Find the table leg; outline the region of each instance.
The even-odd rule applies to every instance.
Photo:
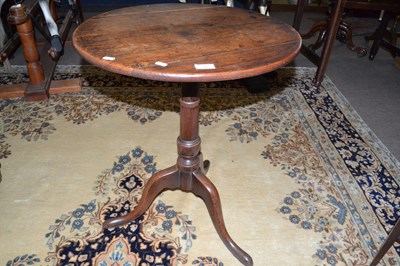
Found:
[[[103,227],[108,229],[124,225],[139,218],[150,206],[156,197],[164,190],[169,189],[173,190],[179,188],[179,173],[175,165],[171,167],[163,170],[156,173],[150,178],[145,187],[141,198],[137,206],[131,212],[124,216],[117,217],[109,219],[104,222]]]
[[[253,265],[252,257],[248,254],[237,245],[230,236],[226,228],[224,221],[222,212],[222,208],[219,195],[217,190],[213,183],[200,171],[195,171],[193,174],[194,178],[192,192],[197,196],[203,199],[206,205],[215,228],[218,234],[225,245],[236,258],[244,265],[249,266]]]
[[[135,209],[125,216],[113,218],[104,222],[103,228],[111,228],[123,225],[136,219],[142,215],[150,206],[159,193],[165,190],[172,190],[179,189],[186,192],[191,192],[204,200],[215,228],[222,241],[235,257],[243,264],[247,266],[253,265],[252,258],[235,243],[228,233],[223,219],[222,210],[220,199],[217,189],[209,179],[205,175],[210,165],[209,161],[203,161],[200,144],[201,140],[199,136],[199,106],[200,104],[198,87],[194,84],[185,84],[182,89],[183,96],[180,100],[180,134],[177,140],[178,153],[178,157],[176,165],[156,173],[150,178],[145,187],[141,198]]]

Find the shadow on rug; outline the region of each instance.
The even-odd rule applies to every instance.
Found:
[[[55,79],[83,77],[83,92],[55,95],[45,102],[26,102],[22,99],[0,100],[0,152],[2,179],[0,186],[0,265],[239,265],[216,234],[203,202],[191,194],[177,191],[162,193],[143,216],[126,226],[102,231],[104,219],[125,214],[135,207],[150,175],[175,163],[179,120],[179,102],[180,90],[178,84],[135,79],[106,72],[90,66],[59,66]],[[311,85],[315,70],[303,68],[282,68],[266,93],[250,94],[236,81],[201,84],[200,132],[204,157],[211,160],[209,176],[219,190],[227,228],[234,240],[253,257],[255,265],[367,265],[399,217],[400,211],[399,179],[400,165],[364,123],[327,77],[319,89]],[[0,73],[3,84],[27,81],[25,70],[22,66],[13,73]],[[385,265],[399,265],[400,246],[395,246],[384,258]]]

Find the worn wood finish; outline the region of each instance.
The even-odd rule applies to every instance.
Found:
[[[140,6],[121,9],[98,15],[85,22],[74,32],[73,41],[77,50],[86,60],[107,70],[130,76],[148,79],[181,82],[196,82],[238,79],[263,74],[278,68],[290,62],[297,54],[301,41],[297,32],[288,25],[252,11],[226,7],[194,4],[159,4],[161,5]],[[196,70],[193,64],[203,64],[210,63],[215,65],[215,70]],[[116,57],[114,61],[102,60],[104,56]],[[157,61],[168,63],[166,67],[155,65]]]
[[[150,178],[145,187],[140,201],[133,211],[125,216],[113,218],[104,222],[103,227],[110,228],[123,225],[136,219],[143,214],[161,191],[179,189],[186,192],[191,192],[204,200],[217,232],[226,246],[243,265],[253,265],[252,258],[235,243],[228,233],[224,223],[220,199],[217,189],[206,176],[210,164],[208,160],[203,161],[198,121],[200,100],[197,82],[217,81],[250,77],[268,72],[287,64],[298,54],[301,44],[301,38],[293,28],[285,24],[251,11],[220,6],[189,4],[162,4],[125,8],[98,15],[86,21],[74,32],[73,43],[79,53],[88,61],[106,70],[134,77],[166,81],[182,82],[182,96],[180,100],[180,133],[177,141],[178,159],[175,165],[157,173]],[[214,64],[216,69],[196,70],[193,64]],[[104,55],[115,59],[110,61],[103,59]],[[166,66],[157,65],[156,62],[164,62]]]

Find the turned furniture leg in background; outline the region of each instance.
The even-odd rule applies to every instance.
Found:
[[[81,90],[81,79],[79,78],[55,81],[52,80],[57,64],[59,57],[53,58],[50,56],[48,51],[51,51],[51,44],[46,42],[40,53],[39,52],[36,43],[35,34],[32,21],[28,14],[36,17],[39,9],[39,5],[37,1],[30,0],[25,2],[32,4],[29,11],[24,3],[11,6],[9,13],[8,22],[12,25],[16,26],[18,35],[18,39],[13,39],[18,45],[21,41],[24,58],[27,62],[27,68],[29,76],[29,80],[28,84],[22,84],[0,85],[0,98],[7,98],[24,97],[28,100],[35,101],[48,99],[50,94],[69,92],[76,92]],[[63,43],[67,37],[73,20],[78,16],[79,23],[82,19],[81,8],[77,6],[78,13],[72,10],[68,11],[59,30],[60,37]],[[16,49],[8,49],[13,53]],[[7,57],[13,55],[7,53]],[[9,46],[13,46],[12,42]]]
[[[177,140],[178,153],[178,157],[176,165],[156,173],[151,177],[145,186],[142,196],[137,206],[127,215],[106,220],[103,225],[104,228],[111,228],[123,225],[135,220],[144,213],[155,199],[162,191],[179,189],[186,192],[191,192],[202,199],[206,205],[215,228],[222,241],[234,256],[243,264],[247,266],[253,266],[252,258],[235,243],[229,235],[225,226],[220,199],[217,189],[213,184],[206,176],[209,165],[209,161],[203,161],[200,144],[201,140],[199,136],[199,107],[200,103],[198,86],[194,83],[185,83],[182,88],[182,97],[180,100],[180,134]]]
[[[34,31],[31,19],[27,15],[26,5],[20,4],[19,5],[15,5],[10,8],[10,13],[8,18],[8,22],[12,25],[15,25],[21,41],[24,56],[27,63],[27,70],[29,75],[31,87],[34,88],[43,83],[45,79],[43,69],[39,61],[40,59],[39,53],[36,44],[35,38]],[[47,92],[31,90],[29,91],[25,91],[25,95],[28,99],[43,100],[48,98]]]

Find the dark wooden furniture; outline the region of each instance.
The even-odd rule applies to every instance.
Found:
[[[337,0],[334,6],[331,17],[327,26],[326,36],[324,39],[322,50],[320,56],[315,53],[303,44],[301,49],[302,54],[308,58],[312,62],[317,66],[317,70],[314,81],[314,85],[318,87],[320,86],[326,72],[330,56],[332,52],[333,44],[336,38],[345,4],[348,0]],[[295,13],[293,24],[294,28],[299,31],[300,29],[302,19],[305,6],[306,6],[306,0],[298,0]]]
[[[346,45],[350,50],[356,52],[361,58],[367,54],[367,49],[357,46],[353,42],[353,34],[351,25],[344,21],[344,15],[340,19],[338,30],[336,34],[336,39],[346,44]],[[326,32],[327,32],[330,20],[329,15],[327,18],[316,21],[307,33],[302,35],[303,40],[312,38],[318,32],[318,37],[315,43],[308,45],[307,48],[314,52],[322,46],[325,41]],[[345,6],[347,10],[350,5],[359,3],[360,1],[347,0]]]
[[[214,225],[222,241],[238,260],[245,265],[253,265],[252,258],[235,243],[229,235],[224,224],[220,200],[217,189],[206,176],[210,161],[203,161],[201,152],[198,121],[200,100],[197,82],[220,81],[245,78],[262,74],[276,69],[292,61],[299,51],[301,43],[301,39],[298,33],[288,25],[252,11],[221,6],[193,4],[159,4],[124,8],[98,15],[81,24],[74,33],[73,38],[74,46],[84,59],[93,64],[109,71],[140,78],[182,83],[182,97],[180,101],[180,134],[177,140],[178,156],[176,164],[153,175],[147,183],[140,201],[133,211],[127,215],[105,221],[104,228],[110,228],[123,225],[136,219],[145,212],[158,194],[167,189],[172,190],[179,189],[186,192],[192,192],[204,200]]]
[[[400,220],[398,220],[395,225],[392,229],[383,245],[380,248],[378,252],[373,259],[373,260],[370,265],[370,266],[374,266],[378,264],[379,262],[384,256],[392,246],[395,242],[396,242],[400,243]]]
[[[54,72],[61,53],[55,50],[51,44],[51,40],[47,40],[42,48],[41,52],[39,52],[35,34],[34,27],[43,33],[45,38],[48,37],[46,33],[47,28],[43,27],[36,19],[41,17],[41,11],[37,0],[27,0],[22,4],[14,4],[14,1],[7,0],[3,5],[2,12],[4,16],[4,10],[11,3],[7,20],[11,27],[6,27],[6,33],[9,34],[9,39],[4,45],[0,52],[0,63],[3,63],[7,58],[11,57],[18,47],[22,44],[22,48],[25,59],[27,63],[27,68],[29,76],[29,84],[0,85],[0,98],[24,97],[28,100],[45,100],[49,98],[50,93],[58,93],[70,91],[79,91],[81,88],[80,79],[74,79],[58,81],[52,81]],[[83,17],[80,4],[80,0],[76,0],[76,4],[68,10],[63,18],[57,17],[53,1],[49,1],[54,20],[61,20],[59,24],[59,35],[63,46],[73,23],[79,24],[83,21]],[[3,15],[3,25],[6,25],[4,19]]]
[[[400,56],[400,48],[396,44],[396,40],[398,37],[398,33],[396,27],[396,23],[399,23],[400,19],[400,1],[396,6],[389,10],[383,10],[383,15],[380,23],[378,27],[372,35],[365,38],[368,41],[373,41],[371,48],[370,47],[369,59],[372,60],[374,59],[380,47],[383,47],[389,51],[393,57]],[[388,31],[388,24],[393,20],[395,25],[393,25],[393,32]]]
[[[370,59],[373,59],[377,52],[379,47],[383,42],[383,30],[387,25],[389,20],[392,16],[392,14],[400,12],[400,4],[398,0],[385,0],[381,1],[375,0],[365,1],[335,0],[333,3],[332,13],[328,20],[320,21],[316,22],[310,31],[304,36],[307,37],[316,32],[320,31],[321,33],[320,37],[316,45],[309,47],[305,45],[302,46],[301,51],[307,58],[317,66],[317,71],[314,84],[319,87],[326,72],[327,67],[332,50],[333,44],[339,33],[339,38],[344,38],[348,46],[351,50],[355,51],[360,55],[364,55],[368,52],[364,48],[355,46],[352,42],[351,37],[352,34],[351,29],[347,24],[342,21],[342,15],[345,9],[372,10],[378,11],[385,10],[386,17],[381,25],[373,35],[371,38],[374,42],[370,51]],[[298,0],[293,25],[299,31],[306,2],[305,0]],[[317,55],[314,51],[321,46],[323,47],[320,55]]]

